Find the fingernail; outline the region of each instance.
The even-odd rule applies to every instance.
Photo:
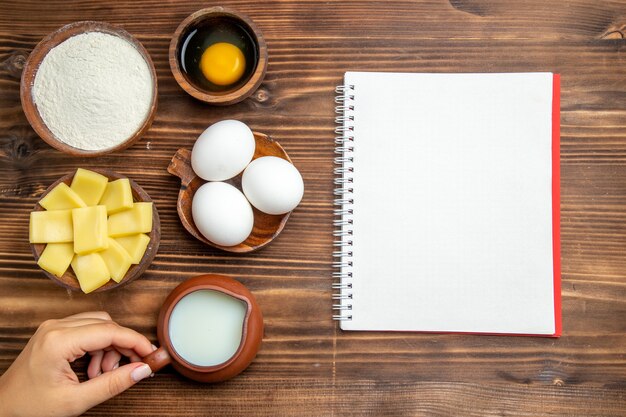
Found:
[[[102,375],[102,371],[99,371],[97,375],[95,376],[97,377],[101,375]]]
[[[119,368],[119,363],[117,363],[111,368],[114,370],[118,368]]]
[[[145,378],[149,376],[152,372],[151,368],[146,364],[144,364],[134,369],[131,373],[131,377],[133,381],[138,382]]]
[[[152,351],[156,351],[157,349],[157,347],[153,344],[150,346],[152,347]]]

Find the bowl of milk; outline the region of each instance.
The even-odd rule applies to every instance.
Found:
[[[157,334],[161,347],[143,359],[155,372],[169,364],[186,377],[201,382],[220,382],[236,376],[248,367],[256,355],[260,347],[263,334],[263,320],[261,311],[252,294],[244,285],[231,278],[218,275],[202,275],[183,282],[172,291],[166,299],[159,313]]]

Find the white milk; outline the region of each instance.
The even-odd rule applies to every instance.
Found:
[[[247,304],[240,300],[220,292],[212,290],[197,290],[185,296],[175,305],[169,320],[169,334],[171,342],[176,352],[188,362],[198,366],[211,366],[220,364],[231,358],[239,348],[242,336],[243,324],[247,309]]]

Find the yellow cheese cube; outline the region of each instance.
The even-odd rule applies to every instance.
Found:
[[[75,255],[71,263],[72,268],[79,282],[80,286],[84,293],[89,293],[99,288],[108,282],[110,278],[110,274],[104,261],[98,253],[93,253],[85,255]]]
[[[125,178],[108,183],[99,204],[107,207],[107,214],[113,214],[123,210],[132,208],[133,204],[133,197],[129,179]]]
[[[37,262],[37,263],[42,269],[60,278],[65,272],[69,266],[74,256],[73,243],[48,243]]]
[[[132,260],[130,256],[123,247],[112,238],[108,238],[108,249],[99,252],[106,265],[112,279],[119,283],[124,277],[126,273],[132,264]]]
[[[40,200],[39,204],[47,210],[59,210],[86,207],[86,205],[80,197],[65,183],[60,183],[52,189],[47,195]]]
[[[74,251],[80,255],[108,248],[107,227],[107,215],[105,206],[94,206],[92,207],[78,208],[72,210],[74,237]]]
[[[87,170],[80,168],[78,168],[72,180],[70,188],[84,201],[87,206],[93,206],[98,204],[105,190],[108,181],[107,177],[92,171]]]
[[[108,223],[108,230],[109,236],[114,237],[126,236],[139,233],[149,233],[152,229],[152,202],[139,202],[134,204],[132,208],[109,216]]]
[[[128,236],[115,238],[114,240],[122,246],[130,256],[133,264],[139,264],[143,256],[150,241],[150,237],[145,234],[140,233]]]
[[[54,210],[52,211],[41,211],[31,212],[30,216],[29,233],[29,237],[30,243],[54,243],[73,242],[72,210]]]

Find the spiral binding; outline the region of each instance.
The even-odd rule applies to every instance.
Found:
[[[333,253],[333,266],[335,270],[332,275],[333,281],[332,287],[333,293],[333,319],[343,321],[352,320],[352,306],[353,294],[352,290],[353,266],[352,258],[353,234],[353,191],[354,133],[354,102],[355,96],[354,85],[336,86],[335,113],[339,115],[335,117],[335,144],[334,173],[335,177],[334,204],[334,245],[336,249]]]

